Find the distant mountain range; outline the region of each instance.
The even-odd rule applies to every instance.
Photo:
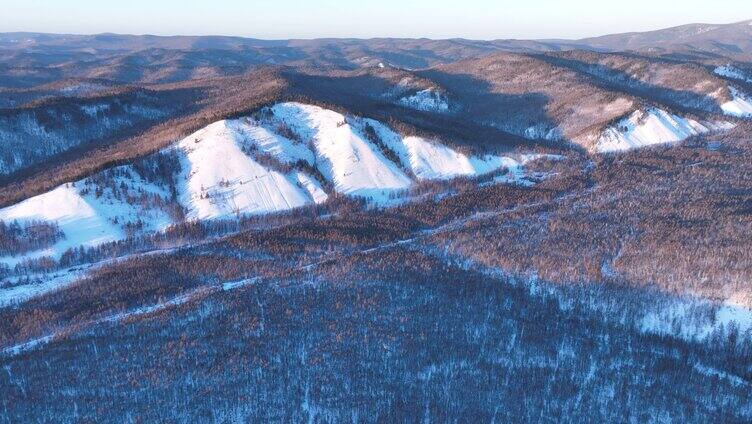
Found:
[[[574,40],[560,39],[538,40],[502,39],[490,40],[471,40],[458,38],[441,40],[392,38],[375,38],[369,39],[337,38],[269,40],[230,36],[176,36],[130,35],[108,33],[89,35],[55,34],[22,32],[0,33],[0,49],[39,51],[54,48],[55,52],[66,51],[97,52],[130,52],[148,49],[163,49],[178,50],[264,48],[314,49],[329,46],[359,46],[363,48],[378,50],[401,46],[405,49],[410,46],[425,46],[429,52],[441,52],[456,59],[461,55],[457,47],[485,50],[520,51],[562,50],[576,48],[610,51],[639,50],[698,50],[711,51],[721,54],[743,54],[752,44],[752,19],[729,24],[710,24],[698,23],[644,32],[620,33]]]
[[[616,34],[583,39],[576,42],[581,46],[610,51],[618,51],[631,50],[658,53],[691,53],[704,52],[716,55],[749,59],[752,48],[752,19],[736,23],[728,24],[691,24],[653,31]]]
[[[692,24],[649,32],[616,34],[577,40],[483,40],[449,39],[442,40],[386,38],[360,39],[265,40],[225,36],[167,36],[110,34],[74,35],[31,33],[0,33],[0,63],[16,68],[54,66],[59,73],[80,74],[81,67],[88,65],[87,73],[96,75],[96,70],[117,69],[115,75],[128,79],[128,67],[159,66],[167,64],[198,67],[203,65],[237,70],[260,64],[276,64],[357,68],[367,66],[388,65],[412,69],[429,67],[458,60],[483,56],[495,52],[543,52],[579,49],[601,51],[629,51],[673,57],[690,56],[694,58],[750,60],[752,48],[752,20],[729,24]]]

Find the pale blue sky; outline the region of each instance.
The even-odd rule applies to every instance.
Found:
[[[506,1],[478,0],[325,0],[313,1],[291,0],[65,0],[2,0],[0,6],[0,32],[24,31],[88,34],[106,32],[167,35],[234,35],[267,39],[333,37],[417,37],[440,38],[460,37],[479,39],[510,38],[576,38],[620,32],[649,30],[695,22],[726,23],[752,19],[752,0],[628,0],[619,2],[606,0],[524,0]]]

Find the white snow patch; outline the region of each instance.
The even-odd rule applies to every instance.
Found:
[[[449,111],[449,104],[445,96],[433,89],[424,89],[410,96],[404,97],[398,100],[398,104],[407,107],[419,110],[426,111],[444,113]]]
[[[551,127],[545,124],[540,124],[528,127],[523,131],[522,136],[528,139],[535,140],[540,139],[554,141],[560,141],[563,137],[561,131],[558,127]]]
[[[288,210],[309,204],[310,200],[308,193],[285,175],[280,172],[266,168],[244,152],[243,145],[248,141],[242,131],[238,131],[237,122],[220,121],[210,125],[179,142],[178,148],[182,155],[182,173],[178,180],[179,201],[188,210],[187,219],[208,219],[238,216],[245,214],[261,214]],[[282,143],[274,143],[278,148]]]
[[[725,334],[733,327],[737,329],[739,334],[743,335],[752,329],[752,310],[735,304],[731,301],[727,301],[719,305],[714,305],[707,301],[702,300],[688,301],[677,301],[669,305],[648,313],[642,318],[641,325],[642,331],[657,334],[678,336],[688,340],[705,340],[717,332]]]
[[[420,137],[405,137],[402,141],[408,152],[410,168],[419,179],[449,179],[461,176],[478,176],[492,172],[503,167],[517,166],[517,162],[509,158],[491,155],[486,155],[482,157],[469,157],[442,144],[431,142]]]
[[[0,262],[13,266],[26,259],[33,259],[48,256],[57,258],[70,248],[81,246],[92,247],[108,242],[124,239],[127,235],[123,225],[140,221],[146,231],[161,231],[172,223],[167,214],[158,209],[147,209],[137,202],[131,205],[121,198],[116,198],[108,188],[97,194],[94,184],[86,184],[84,179],[73,183],[67,183],[50,191],[23,201],[17,204],[0,210],[0,220],[26,222],[35,221],[56,222],[65,237],[48,248],[16,256],[0,258]],[[161,189],[143,181],[128,167],[115,168],[116,171],[124,171],[131,175],[127,191],[134,196],[143,193],[162,193]],[[117,187],[126,178],[114,177],[114,183]]]
[[[296,172],[295,177],[297,181],[307,192],[310,196],[314,203],[319,204],[324,203],[328,199],[328,195],[324,190],[321,185],[315,178],[311,177],[304,173],[300,172]]]
[[[65,184],[49,192],[33,197],[13,206],[0,210],[0,219],[7,221],[40,221],[57,222],[66,236],[66,242],[75,246],[82,245],[94,245],[114,240],[120,235],[120,229],[106,220],[102,210],[98,210],[99,205],[90,201],[79,193],[78,189],[71,184]]]
[[[365,197],[376,203],[388,202],[391,193],[409,188],[411,181],[398,167],[384,156],[375,145],[371,142],[341,114],[315,106],[293,103],[281,103],[272,107],[275,116],[292,128],[307,142],[311,143],[315,148],[317,158],[316,162],[319,170],[334,186],[336,191],[344,194]]]
[[[66,95],[78,95],[99,90],[105,89],[107,87],[101,84],[95,83],[81,83],[67,86],[60,89],[60,92]]]
[[[507,174],[496,176],[491,183],[495,184],[499,183],[520,185],[525,186],[532,186],[535,184],[534,180],[546,178],[548,174],[542,173],[530,173],[526,171],[525,166],[529,163],[541,159],[547,159],[553,161],[563,160],[564,156],[552,154],[525,154],[519,155],[516,159],[505,157],[503,158],[505,162],[504,167],[508,170]]]
[[[712,31],[718,29],[718,27],[716,26],[705,26],[703,27],[699,27],[694,33],[694,35],[698,35]]]
[[[511,165],[511,159],[493,155],[486,155],[482,157],[468,156],[438,142],[415,136],[402,137],[387,127],[376,121],[368,119],[363,122],[371,126],[385,145],[395,153],[403,167],[407,168],[419,179],[449,179],[462,176],[478,176],[492,172],[500,168]]]
[[[42,281],[38,283],[19,284],[10,287],[0,288],[0,308],[20,303],[28,300],[39,295],[63,288],[73,283],[83,276],[86,272],[70,270],[71,269],[44,275]],[[29,276],[33,279],[37,276]],[[16,282],[21,278],[15,278]]]
[[[228,128],[231,131],[237,132],[238,141],[241,145],[249,143],[255,145],[262,152],[272,156],[284,163],[291,164],[302,160],[313,166],[315,159],[314,154],[308,147],[301,143],[289,139],[274,132],[274,129],[268,128],[248,118],[239,120],[225,121]],[[245,141],[242,137],[246,137]]]
[[[618,122],[615,126],[607,128],[600,137],[597,143],[597,150],[601,153],[627,150],[652,145],[678,142],[692,136],[729,128],[731,124],[726,122],[718,123],[699,122],[695,120],[678,116],[657,108],[648,108],[644,110],[637,110],[628,117]]]
[[[407,137],[402,140],[408,152],[410,160],[410,167],[417,177],[423,179],[446,179],[462,175],[472,175],[475,171],[469,159],[464,155],[446,146],[436,143],[432,143],[420,137]]]
[[[107,104],[97,104],[93,105],[85,105],[81,106],[81,110],[86,114],[91,117],[95,117],[98,113],[106,111],[110,109],[110,106]]]
[[[721,107],[725,114],[737,117],[752,117],[752,100],[746,95],[733,87],[729,87],[733,99],[722,104]]]
[[[485,121],[485,124],[504,131],[532,140],[562,141],[564,136],[560,127],[553,125],[544,123],[532,124],[528,122],[502,121],[491,119]]]
[[[146,194],[155,195],[163,198],[167,196],[164,190],[141,179],[130,166],[113,168],[112,184],[120,190],[120,196],[115,196],[111,190],[105,187],[99,193],[96,188],[103,188],[95,183],[91,183],[86,179],[62,185],[50,191],[23,201],[17,204],[0,210],[0,219],[7,222],[16,220],[20,222],[41,221],[57,223],[65,237],[48,248],[13,257],[2,257],[0,261],[12,266],[26,259],[32,259],[48,256],[57,258],[69,248],[81,246],[92,247],[104,243],[126,238],[125,224],[141,223],[141,231],[161,231],[172,223],[169,217],[161,210],[143,206],[138,201],[132,204],[125,200],[126,195],[137,199]]]
[[[726,65],[715,68],[714,73],[721,76],[733,79],[744,81],[752,84],[752,78],[748,77],[746,73],[740,69],[735,67],[731,65]]]

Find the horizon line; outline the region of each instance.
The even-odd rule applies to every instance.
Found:
[[[752,18],[738,21],[723,23],[694,22],[673,26],[659,28],[643,31],[632,31],[600,34],[581,38],[481,38],[450,37],[442,38],[418,37],[382,36],[366,37],[318,37],[264,38],[247,35],[197,34],[174,34],[164,35],[149,33],[141,33],[143,34],[112,32],[88,33],[28,31],[0,31],[0,35],[19,34],[26,34],[47,35],[92,37],[105,35],[139,37],[172,38],[196,38],[200,37],[231,38],[264,41],[305,41],[328,40],[425,40],[439,41],[456,40],[481,41],[532,41],[536,42],[565,41],[573,42],[583,40],[623,34],[640,34],[698,25],[715,25],[719,26],[734,25],[750,22],[752,25]]]

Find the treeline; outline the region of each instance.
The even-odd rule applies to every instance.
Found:
[[[99,139],[96,145],[83,144],[48,158],[42,163],[0,178],[0,206],[6,206],[49,190],[65,182],[76,181],[110,167],[129,163],[162,149],[171,143],[213,122],[230,117],[245,116],[278,98],[285,83],[276,70],[268,67],[262,67],[243,76],[192,81],[151,87],[153,95],[158,97],[161,102],[173,103],[182,106],[172,116],[146,126],[137,126],[132,133],[119,131],[113,138]],[[237,90],[237,86],[244,86],[244,90]]]
[[[248,231],[265,231],[330,214],[348,214],[364,209],[364,200],[333,194],[323,205],[312,205],[274,214],[255,216],[242,216],[238,219],[224,219],[184,222],[168,227],[164,232],[142,235],[135,234],[124,239],[91,247],[80,246],[71,248],[62,253],[58,261],[48,257],[32,260],[26,260],[11,268],[6,268],[5,275],[22,275],[39,272],[48,272],[53,270],[91,263],[132,253],[145,252],[153,250],[184,247],[194,243],[209,241],[212,238]]]
[[[742,130],[720,137],[714,136],[712,140],[721,140],[719,149],[708,149],[708,139],[699,138],[684,146],[656,148],[596,158],[591,166],[566,161],[555,164],[557,177],[547,179],[536,186],[532,193],[551,188],[579,174],[590,190],[575,190],[558,201],[512,211],[497,217],[490,217],[472,227],[442,236],[437,234],[435,243],[458,255],[511,272],[534,272],[542,278],[564,284],[616,280],[621,284],[636,286],[653,285],[672,293],[694,293],[714,299],[725,299],[733,293],[746,304],[750,304],[748,281],[752,278],[751,238],[752,222],[749,205],[752,200],[752,193],[742,187],[752,186],[749,139]]]
[[[64,237],[63,233],[57,224],[53,222],[41,221],[29,221],[23,222],[15,221],[7,222],[0,220],[0,256],[16,256],[27,252],[49,247]]]
[[[130,178],[128,169],[119,168],[108,171],[86,180],[83,189],[96,190],[145,207],[159,207],[172,213],[178,223],[157,234],[142,234],[138,231],[139,221],[122,224],[132,228],[132,235],[122,240],[91,247],[73,247],[64,252],[58,260],[48,258],[24,261],[6,272],[18,275],[47,271],[95,262],[132,253],[189,245],[224,235],[238,234],[227,239],[241,249],[243,244],[272,246],[275,240],[287,233],[289,237],[300,239],[303,249],[312,248],[322,241],[330,244],[332,235],[341,233],[342,239],[336,241],[356,245],[360,243],[377,244],[408,236],[413,231],[436,226],[448,221],[480,211],[488,211],[503,207],[511,207],[520,202],[532,202],[538,199],[551,199],[559,193],[581,186],[584,182],[577,178],[563,178],[558,183],[548,182],[543,189],[532,189],[518,186],[496,185],[478,186],[508,171],[503,170],[478,178],[457,178],[445,181],[424,181],[398,196],[413,196],[416,200],[395,208],[365,210],[365,200],[331,193],[327,202],[280,213],[260,216],[243,216],[238,219],[180,222],[182,211],[173,198],[166,200],[152,194],[132,195],[133,189],[129,184],[123,185],[119,181]],[[158,155],[161,159],[154,159],[147,172],[136,168],[143,177],[158,183],[177,170],[178,164],[165,156]],[[290,166],[305,172],[312,168],[303,161]],[[263,232],[265,228],[275,228],[274,232]],[[327,215],[336,215],[335,218],[319,219]],[[166,177],[149,176],[155,172]],[[255,229],[262,232],[254,234]]]

